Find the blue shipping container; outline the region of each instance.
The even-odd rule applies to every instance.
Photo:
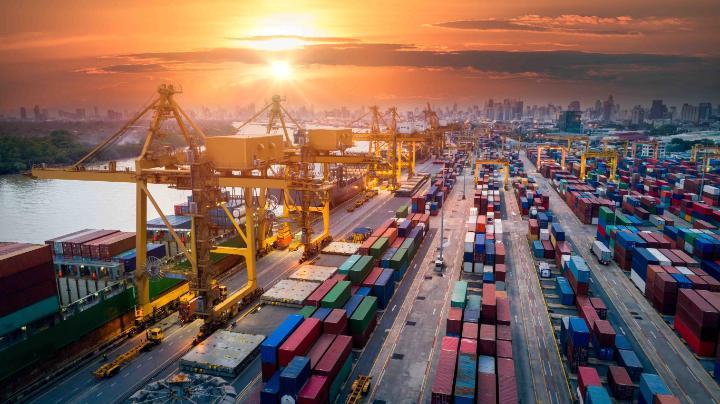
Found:
[[[672,394],[667,387],[658,375],[646,373],[642,373],[640,377],[640,395],[646,403],[653,403],[654,396],[660,394]]]
[[[261,404],[277,404],[279,401],[279,395],[280,371],[276,371],[273,375],[264,385],[260,395]]]
[[[378,305],[379,309],[384,309],[389,302],[394,292],[393,269],[384,269],[377,279],[373,287],[373,293],[378,299]]]
[[[321,320],[319,321],[324,321],[325,318],[329,315],[332,310],[331,308],[321,307],[319,309],[318,307],[312,316],[312,318],[315,318]]]
[[[279,392],[281,397],[287,395],[291,396],[295,398],[309,378],[311,370],[310,367],[310,361],[308,357],[296,356],[291,361],[285,369],[283,369],[280,375],[280,387]]]
[[[350,297],[346,303],[344,307],[345,312],[346,311],[348,318],[351,317],[354,312],[363,300],[364,296],[363,296],[356,294]]]
[[[455,403],[461,403],[474,404],[477,367],[477,356],[463,353],[459,353],[458,357],[457,372],[455,383],[454,393]]]
[[[268,363],[277,364],[277,351],[279,347],[299,325],[303,322],[304,318],[303,315],[297,314],[291,314],[274,330],[272,334],[261,343],[260,350],[262,362]]]
[[[609,395],[607,391],[604,387],[600,386],[588,386],[587,389],[586,400],[585,402],[589,404],[611,404],[611,400]]]

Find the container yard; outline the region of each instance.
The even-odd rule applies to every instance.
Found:
[[[105,395],[119,401],[137,402],[195,384],[217,396],[214,402],[388,403],[663,402],[712,402],[720,397],[720,213],[720,176],[684,161],[621,157],[618,151],[585,139],[518,141],[499,129],[469,125],[407,135],[387,131],[307,130],[293,147],[277,147],[285,141],[273,133],[205,138],[203,147],[187,144],[182,157],[172,154],[173,170],[144,155],[139,159],[154,172],[36,167],[32,174],[38,179],[97,180],[135,183],[138,194],[135,231],[87,228],[47,239],[44,244],[0,243],[0,271],[2,295],[0,369],[4,400],[23,402],[98,402]],[[158,208],[147,183],[189,191],[167,214]],[[168,98],[175,89],[161,86],[155,108],[195,128]],[[398,149],[362,155],[347,152],[358,140],[379,147],[398,141]],[[279,96],[266,106],[269,116],[283,110]],[[147,220],[147,201],[160,217]],[[289,175],[274,175],[277,166],[284,166]]]

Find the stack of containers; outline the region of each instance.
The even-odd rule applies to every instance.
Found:
[[[0,243],[0,335],[13,331],[42,318],[58,312],[59,308],[55,275],[52,259],[51,247],[47,245],[37,245],[17,243]]]
[[[590,340],[590,331],[586,323],[582,318],[576,317],[564,317],[561,321],[561,331],[560,338],[561,346],[568,360],[571,371],[576,372],[579,366],[583,366],[587,364],[588,358],[588,348]]]
[[[582,257],[574,255],[570,257],[563,267],[564,273],[573,290],[577,296],[586,296],[589,288],[590,270],[585,261]]]
[[[432,386],[431,391],[431,399],[432,403],[452,403],[453,397],[453,387],[455,384],[455,376],[457,364],[459,343],[459,338],[447,336],[442,338],[441,348]]]
[[[700,356],[712,356],[716,354],[718,341],[718,330],[720,326],[720,293],[716,293],[702,290],[681,289],[678,294],[677,311],[674,321],[675,328],[696,354]]]

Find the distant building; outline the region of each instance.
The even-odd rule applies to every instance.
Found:
[[[572,101],[568,106],[568,111],[581,111],[580,101]]]
[[[698,111],[698,119],[699,123],[707,123],[711,121],[712,117],[712,104],[708,102],[704,102],[699,104]]]
[[[558,121],[558,127],[560,131],[574,133],[582,133],[583,131],[581,120],[582,111],[564,111],[560,113]]]
[[[603,103],[602,110],[602,122],[609,123],[607,122],[612,122],[614,114],[616,108],[613,97],[611,94],[608,99]]]
[[[656,120],[665,119],[669,118],[668,114],[668,110],[667,106],[663,102],[663,100],[653,100],[651,108],[648,117],[648,119],[652,120]]]
[[[42,119],[42,114],[39,106],[37,105],[35,105],[33,109],[34,119],[36,121],[41,121]]]
[[[633,125],[642,125],[644,122],[645,116],[645,112],[641,105],[637,105],[632,109],[631,114],[630,123]]]
[[[682,122],[693,123],[698,123],[698,117],[699,107],[685,103],[682,107],[681,112],[680,119]]]
[[[27,111],[25,107],[23,106],[24,107],[20,107],[20,119],[23,120],[27,120]]]

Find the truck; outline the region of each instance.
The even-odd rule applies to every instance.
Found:
[[[591,252],[595,255],[599,262],[604,265],[608,265],[613,258],[613,252],[601,242],[599,240],[595,240],[592,245]]]
[[[150,350],[153,347],[160,344],[164,338],[164,333],[161,327],[151,327],[146,332],[146,339],[134,346],[129,350],[123,353],[110,362],[104,364],[92,373],[97,377],[95,378],[102,379],[111,377],[117,374],[122,366],[136,357],[141,352]]]

